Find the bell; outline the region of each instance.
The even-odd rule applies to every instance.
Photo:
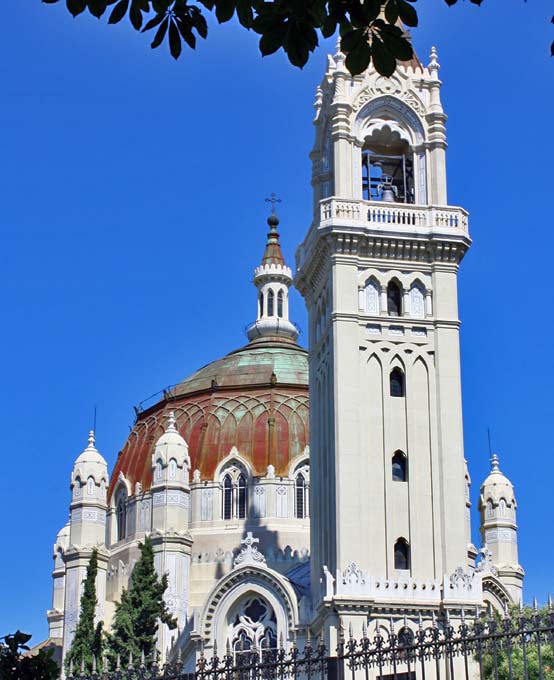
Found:
[[[382,175],[380,184],[378,188],[380,189],[381,193],[381,201],[386,202],[395,202],[396,194],[396,189],[393,184],[393,178],[389,175]]]
[[[381,196],[381,200],[384,202],[395,202],[395,195],[392,187],[383,187],[382,193]]]

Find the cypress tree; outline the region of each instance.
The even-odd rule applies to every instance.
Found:
[[[116,605],[112,631],[108,638],[110,659],[113,664],[119,655],[121,664],[127,664],[130,654],[137,663],[142,653],[151,660],[156,650],[156,636],[160,620],[171,629],[177,628],[177,623],[168,610],[163,596],[168,584],[166,574],[159,578],[155,570],[153,547],[150,537],[146,537],[144,543],[139,544],[141,555],[132,572],[129,589],[122,591],[121,600]]]
[[[66,670],[72,662],[74,669],[80,669],[83,663],[86,672],[92,672],[93,664],[93,657],[96,657],[97,667],[101,668],[101,662],[103,638],[102,622],[95,626],[95,612],[97,604],[96,591],[96,580],[98,569],[98,550],[94,548],[90,558],[84,583],[84,587],[80,602],[80,615],[71,647],[65,659]]]

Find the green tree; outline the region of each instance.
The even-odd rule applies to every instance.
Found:
[[[34,655],[25,654],[30,650],[27,644],[32,636],[18,631],[12,635],[8,635],[0,639],[0,680],[57,680],[59,673],[59,667],[52,657],[54,649],[47,650],[41,649]]]
[[[141,555],[132,572],[129,589],[122,592],[121,599],[116,605],[112,630],[108,638],[108,654],[113,664],[119,655],[122,663],[126,662],[130,655],[136,660],[144,653],[145,657],[152,658],[156,649],[156,635],[160,621],[172,629],[177,628],[177,622],[171,615],[164,601],[163,596],[168,584],[166,574],[159,578],[154,567],[154,555],[151,539],[146,537],[144,543],[139,544]]]
[[[507,649],[505,644],[498,648],[495,653],[489,648],[483,656],[483,680],[510,680],[514,678],[528,678],[528,680],[554,680],[554,650],[550,644],[545,644],[543,635],[541,647],[542,676],[539,669],[539,651],[536,634],[530,633],[525,638],[526,646],[524,655],[521,637],[515,636],[511,638],[511,649]],[[551,628],[554,623],[554,617],[552,611],[547,608],[537,610],[527,607],[521,612],[516,608],[511,609],[510,618],[512,622],[512,630],[514,624],[531,629],[542,626]],[[502,621],[497,614],[495,617],[499,632],[505,628]],[[527,670],[527,676],[525,672],[525,666]]]
[[[319,37],[328,38],[339,29],[342,51],[347,55],[346,66],[353,75],[363,72],[372,60],[377,71],[384,75],[392,75],[399,61],[411,60],[413,53],[409,39],[397,24],[399,20],[407,27],[417,27],[418,17],[413,4],[415,0],[142,0],[65,0],[68,9],[74,17],[88,10],[94,16],[100,18],[110,9],[108,23],[115,24],[127,18],[136,31],[155,31],[150,47],[155,48],[167,41],[172,56],[177,59],[182,52],[182,40],[194,50],[198,37],[205,39],[209,28],[201,9],[214,12],[219,23],[227,22],[235,16],[243,27],[260,35],[259,46],[261,54],[265,56],[283,49],[292,65],[303,67],[319,43]],[[459,0],[443,0],[450,6],[455,5]],[[480,5],[484,0],[469,0],[473,4]],[[61,0],[42,0],[50,5]],[[550,51],[554,56],[554,41]]]
[[[83,664],[86,672],[92,672],[93,666],[93,656],[96,660],[97,668],[101,667],[103,648],[103,625],[101,621],[95,626],[95,613],[97,604],[96,589],[96,579],[98,571],[98,551],[94,548],[90,558],[84,583],[84,587],[80,602],[80,615],[70,650],[66,656],[65,665],[68,670],[72,664],[74,669],[80,669]]]

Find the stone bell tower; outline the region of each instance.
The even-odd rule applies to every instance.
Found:
[[[447,204],[445,115],[440,100],[439,66],[434,48],[427,68],[416,58],[400,66],[391,79],[380,76],[373,68],[354,78],[346,70],[342,53],[328,58],[328,68],[316,95],[315,144],[312,152],[314,207],[313,223],[297,252],[296,285],[306,300],[309,320],[310,417],[312,474],[311,577],[314,610],[324,617],[327,604],[336,611],[342,599],[376,604],[445,607],[450,602],[477,602],[481,598],[479,580],[464,572],[468,559],[465,464],[463,447],[457,290],[458,267],[470,244],[467,211]]]

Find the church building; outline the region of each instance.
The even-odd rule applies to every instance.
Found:
[[[137,412],[136,421],[110,472],[92,431],[70,474],[70,520],[59,532],[54,547],[53,602],[48,617],[50,641],[68,653],[77,623],[82,585],[93,547],[98,549],[97,616],[109,629],[115,606],[139,556],[138,544],[148,535],[153,539],[156,571],[168,574],[167,606],[178,622],[178,630],[159,629],[159,650],[163,661],[179,654],[187,671],[194,670],[201,648],[207,657],[216,650],[270,647],[322,634],[332,655],[342,627],[378,629],[392,620],[415,631],[419,621],[446,612],[455,620],[465,611],[490,605],[498,610],[522,600],[523,571],[518,561],[515,491],[494,457],[480,493],[481,547],[472,544],[470,478],[463,445],[457,280],[459,266],[471,243],[466,210],[447,203],[445,114],[441,104],[438,58],[434,48],[426,67],[415,57],[386,79],[372,68],[355,78],[348,73],[341,52],[328,57],[327,70],[316,93],[312,163],[313,220],[296,254],[295,272],[283,261],[276,213],[269,216],[267,240],[261,261],[254,271],[256,319],[247,329],[248,344],[205,366],[163,394],[161,400]],[[289,318],[289,288],[294,283],[306,302],[309,322],[307,350],[298,345],[298,330]]]

